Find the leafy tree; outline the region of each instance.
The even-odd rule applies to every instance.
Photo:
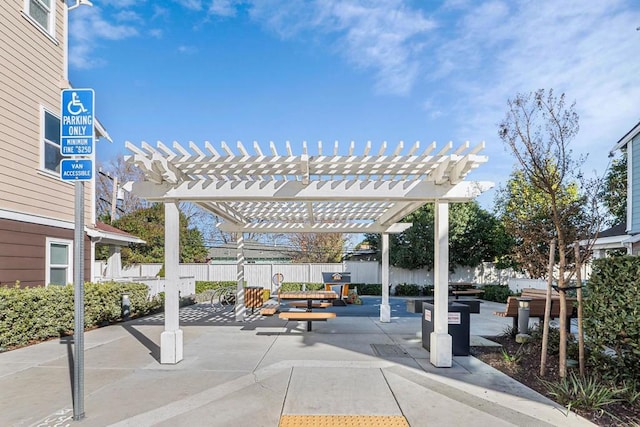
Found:
[[[597,188],[597,183],[589,183],[582,177],[579,166],[584,162],[582,158],[574,159],[569,145],[577,135],[579,128],[579,118],[574,108],[576,104],[566,105],[564,93],[557,98],[552,91],[540,90],[527,94],[518,94],[515,98],[508,100],[507,112],[499,127],[499,136],[517,160],[525,182],[536,190],[532,195],[540,198],[540,206],[547,205],[548,221],[553,226],[545,229],[552,231],[558,247],[557,280],[560,297],[560,343],[559,354],[560,366],[559,373],[560,377],[566,377],[566,354],[567,338],[566,317],[567,311],[566,292],[570,278],[576,272],[570,269],[568,255],[574,252],[572,244],[576,243],[575,237],[590,238],[599,227],[599,218],[594,188]],[[585,195],[581,205],[589,204],[589,209],[582,210],[582,219],[576,216],[576,201],[581,196],[572,197],[571,186],[580,181]],[[544,363],[548,336],[549,318],[545,316],[543,340],[543,357],[541,371],[544,371]],[[523,197],[518,202],[526,203]]]
[[[293,262],[305,263],[309,262],[326,263],[334,263],[342,261],[343,248],[345,243],[345,238],[343,234],[339,233],[294,233],[289,236],[289,243],[292,248],[290,252]]]
[[[507,253],[511,243],[502,226],[493,215],[481,208],[476,201],[452,204],[450,208],[449,225],[450,265],[467,266],[474,267],[485,261],[495,261],[503,259],[503,255]],[[431,271],[434,266],[434,204],[427,204],[404,218],[402,222],[410,222],[414,225],[404,232],[390,235],[390,263],[394,266],[411,269],[426,268]],[[380,236],[376,234],[366,234],[365,237],[374,249],[380,249]]]
[[[160,203],[154,203],[150,207],[139,209],[121,217],[113,223],[115,227],[146,240],[146,244],[131,244],[126,248],[122,248],[122,265],[129,265],[139,263],[164,262],[164,205]],[[204,262],[207,254],[201,233],[197,228],[190,228],[188,219],[181,210],[180,215],[180,262]]]
[[[548,275],[549,243],[555,236],[555,226],[552,220],[551,202],[549,195],[541,191],[526,179],[525,174],[521,171],[514,171],[505,187],[500,189],[496,198],[496,206],[503,225],[507,233],[513,237],[515,243],[512,248],[511,257],[516,267],[526,271],[532,278],[544,278]],[[585,198],[578,195],[577,185],[571,184],[562,188],[557,195],[560,199],[564,210],[562,217],[567,235],[567,240],[572,242],[578,240],[581,228],[580,224],[585,218],[583,210],[585,203]]]
[[[613,226],[626,223],[627,209],[627,154],[624,150],[622,157],[613,160],[605,178],[604,186],[599,195],[608,211],[611,217],[608,222],[608,226]]]

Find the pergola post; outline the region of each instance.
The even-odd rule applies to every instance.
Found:
[[[244,253],[244,234],[241,232],[237,234],[237,286],[235,310],[235,320],[241,322],[245,320],[246,310],[244,300],[244,260],[245,262]]]
[[[449,262],[449,249],[448,244],[449,236],[449,207],[448,202],[435,201],[434,236],[434,330],[430,336],[430,362],[437,367],[452,367],[452,337],[448,333],[448,296]]]
[[[389,279],[390,275],[389,262],[389,233],[382,233],[381,237],[382,267],[382,299],[380,309],[380,322],[391,322],[389,299]]]
[[[183,359],[183,332],[179,328],[179,293],[178,289],[179,273],[179,211],[177,202],[165,202],[165,261],[164,265],[165,271],[165,329],[161,336],[161,364],[175,364]]]

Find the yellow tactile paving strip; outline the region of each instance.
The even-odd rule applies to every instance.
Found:
[[[353,415],[282,415],[280,419],[279,427],[410,427],[404,416],[375,416]]]

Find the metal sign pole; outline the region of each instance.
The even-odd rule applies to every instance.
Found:
[[[75,198],[74,267],[74,361],[73,384],[73,420],[81,420],[84,416],[84,283],[84,181],[92,181],[94,168],[93,153],[95,136],[94,129],[95,94],[93,89],[64,89],[61,94],[61,105],[60,152],[62,156],[73,156],[73,159],[62,159],[60,165],[61,180],[66,181],[74,181]]]
[[[75,320],[74,337],[74,346],[75,352],[74,356],[73,397],[73,419],[77,421],[84,418],[84,302],[84,185],[82,181],[77,181],[74,183],[75,195],[75,221],[74,244],[74,315]]]

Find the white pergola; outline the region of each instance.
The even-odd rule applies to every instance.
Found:
[[[272,141],[264,152],[257,142],[253,143],[251,152],[239,141],[234,149],[223,141],[216,146],[206,141],[203,148],[190,141],[187,148],[174,141],[171,148],[159,141],[155,147],[145,142],[137,146],[127,141],[126,147],[132,154],[126,159],[144,172],[144,180],[130,184],[130,188],[138,197],[165,204],[165,329],[161,336],[161,363],[178,363],[183,357],[183,341],[178,314],[179,217],[178,202],[192,202],[213,213],[224,221],[217,226],[224,231],[238,233],[236,321],[245,321],[244,284],[243,232],[278,233],[378,233],[382,235],[382,302],[380,310],[380,322],[390,322],[389,290],[389,233],[401,233],[413,224],[400,222],[404,217],[427,203],[435,202],[435,264],[434,271],[435,305],[434,328],[431,338],[431,363],[438,367],[450,367],[452,363],[452,341],[448,331],[448,203],[469,201],[492,187],[494,183],[464,181],[468,173],[487,161],[487,157],[479,154],[484,148],[484,142],[471,148],[468,142],[454,149],[451,142],[438,149],[435,142],[423,148],[418,142],[406,147],[402,141],[391,149],[384,141],[376,152],[369,141],[358,154],[353,141],[342,152],[337,141],[327,148],[319,141],[312,154],[305,141],[295,153],[288,141],[280,152]]]

